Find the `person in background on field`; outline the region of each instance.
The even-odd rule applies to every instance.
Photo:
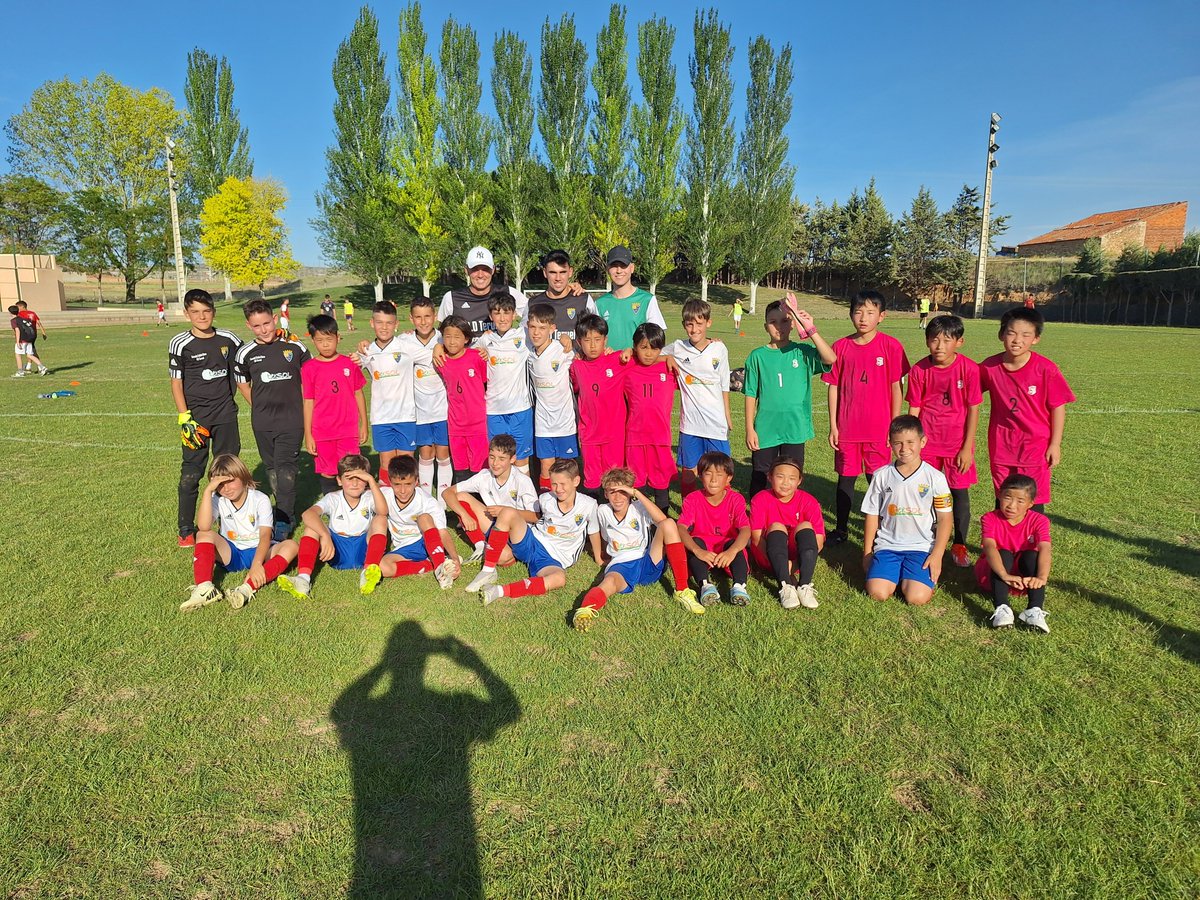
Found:
[[[279,314],[279,327],[283,332],[285,337],[290,336],[290,306],[289,299],[285,297],[281,302]]]
[[[321,314],[333,317],[335,313],[335,305],[329,294],[326,294],[320,304],[320,310]]]
[[[38,359],[40,365],[40,355],[37,350],[36,342],[39,334],[42,340],[47,340],[46,328],[37,313],[29,309],[27,302],[19,299],[16,303],[18,310],[17,315],[31,323],[33,327],[33,337],[29,342],[31,354],[27,354],[27,368],[32,373],[34,365],[34,360]],[[39,370],[39,374],[43,375],[47,374],[48,370]]]
[[[928,297],[923,297],[918,300],[919,320],[918,324],[920,329],[925,330],[930,311],[930,301]]]
[[[1051,568],[1050,522],[1046,516],[1032,509],[1039,487],[1034,479],[1026,475],[1014,474],[1005,479],[1000,488],[997,509],[985,513],[981,519],[982,553],[976,564],[975,571],[979,586],[991,594],[996,608],[989,622],[996,628],[1011,626],[1015,621],[1009,598],[1024,593],[1028,598],[1027,608],[1018,617],[1020,622],[1049,634],[1044,608],[1045,592]]]
[[[1027,295],[1024,301],[1024,308],[1029,309],[1035,309],[1035,298],[1031,295]]]
[[[15,304],[8,307],[8,311],[12,317],[10,323],[13,333],[15,345],[16,370],[13,377],[23,377],[27,374],[26,365],[27,360],[32,372],[32,366],[36,365],[40,375],[47,375],[49,370],[36,354],[35,343],[37,333],[32,321],[20,315],[19,307]]]
[[[351,300],[348,297],[343,304],[343,313],[348,332],[353,332],[356,330],[354,324],[354,317],[355,313],[354,306]]]
[[[741,323],[744,311],[740,298],[736,298],[733,303],[730,313],[733,320],[734,330],[739,336],[743,335]]]
[[[156,301],[156,327],[167,325],[165,303],[160,299]]]
[[[361,369],[351,358],[338,352],[338,333],[336,321],[330,317],[319,315],[309,319],[308,330],[317,354],[303,365],[301,373],[306,451],[315,457],[314,468],[321,481],[323,493],[330,493],[337,489],[337,462],[345,456],[360,453],[360,447],[368,441],[368,415],[363,390],[366,382]]]
[[[608,345],[611,350],[622,350],[632,348],[633,333],[640,324],[651,322],[666,330],[666,324],[655,296],[633,284],[632,279],[636,268],[630,250],[624,246],[616,246],[609,251],[606,258],[608,273],[612,286],[610,291],[595,300],[596,313],[608,323]]]

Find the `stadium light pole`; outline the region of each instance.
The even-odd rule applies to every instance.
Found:
[[[990,216],[992,181],[992,171],[997,164],[995,154],[999,147],[995,139],[1002,116],[994,112],[990,115],[987,160],[984,195],[982,203],[982,214],[981,233],[977,264],[977,274],[975,290],[974,318],[982,318],[986,283],[986,264],[990,238]]]
[[[177,195],[178,186],[174,168],[175,148],[177,143],[168,135],[165,140],[167,152],[167,170],[169,186],[169,197],[173,236],[177,288],[179,309],[182,311],[184,307],[184,297],[187,290],[179,221]]]

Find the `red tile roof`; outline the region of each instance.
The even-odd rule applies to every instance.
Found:
[[[1022,246],[1037,244],[1097,238],[1139,221],[1148,219],[1186,203],[1181,201],[1172,203],[1101,213],[1077,221],[1047,233],[1022,242]]]

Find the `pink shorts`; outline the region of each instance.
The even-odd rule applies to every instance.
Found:
[[[945,475],[949,487],[953,490],[969,488],[978,482],[977,470],[974,461],[966,472],[960,472],[955,462],[957,454],[939,455],[930,452],[926,449],[921,452],[922,459]]]
[[[600,487],[602,476],[608,469],[624,465],[624,446],[618,442],[610,442],[599,444],[584,444],[580,447],[583,458],[583,486],[592,489]]]
[[[461,434],[450,433],[449,438],[449,446],[453,466],[456,470],[478,472],[487,466],[489,443],[486,431]]]
[[[338,463],[344,456],[360,453],[361,449],[357,438],[341,438],[337,439],[315,441],[316,449],[314,469],[317,474],[327,476],[336,477]]]
[[[981,590],[990,594],[992,574],[991,568],[987,560],[986,556],[980,556],[975,565],[975,574],[977,583]],[[1024,596],[1026,592],[1023,588],[1014,588],[1009,586],[1009,594],[1013,596]],[[1014,571],[1009,574],[1016,574],[1015,567],[1016,564],[1014,559]]]
[[[872,474],[890,461],[891,454],[888,442],[855,442],[839,441],[839,448],[835,453],[835,470],[839,476],[856,476],[860,474]]]
[[[991,470],[994,492],[998,497],[1001,485],[1008,476],[1015,474],[1026,475],[1034,479],[1037,485],[1037,495],[1034,503],[1048,503],[1051,498],[1051,470],[1047,463],[1036,466],[998,465],[993,463]]]
[[[635,487],[640,487],[648,483],[652,489],[667,489],[676,470],[674,457],[670,445],[628,445],[625,450],[625,463],[635,474]]]

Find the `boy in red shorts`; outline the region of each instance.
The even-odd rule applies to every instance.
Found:
[[[654,491],[654,502],[664,514],[669,514],[669,486],[675,471],[675,462],[672,452],[672,415],[675,395],[678,389],[677,380],[661,354],[665,343],[665,331],[655,323],[647,322],[638,326],[633,333],[633,361],[627,365],[624,393],[628,416],[625,437],[625,453],[627,466],[635,473],[635,487],[647,486]]]
[[[306,451],[315,456],[314,469],[321,480],[323,493],[330,493],[337,490],[338,463],[345,455],[358,454],[368,438],[368,420],[363,388],[366,382],[361,369],[348,357],[338,353],[338,330],[336,321],[331,316],[319,315],[309,320],[308,331],[317,353],[301,367],[301,375]]]

